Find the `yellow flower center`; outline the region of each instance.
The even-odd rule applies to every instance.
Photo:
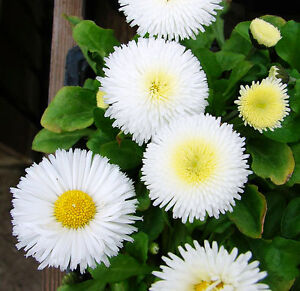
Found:
[[[100,90],[99,89],[96,96],[97,106],[98,107],[105,109],[108,107],[108,103],[107,105],[104,101],[104,98],[103,98],[105,94],[106,93]]]
[[[275,46],[280,39],[281,39],[281,35],[279,30],[274,26],[270,23],[261,19],[257,18],[251,22],[250,27],[251,32],[253,37],[258,43],[266,46],[269,47]]]
[[[62,223],[64,227],[76,229],[84,226],[90,222],[90,220],[94,218],[96,211],[96,207],[94,202],[92,198],[86,193],[82,191],[78,190],[69,190],[60,195],[54,204],[54,215],[57,221]]]
[[[217,160],[216,149],[210,144],[200,140],[194,139],[184,142],[175,148],[172,157],[172,165],[178,177],[183,181],[189,184],[197,184],[202,182],[208,179],[215,171],[217,164]]]
[[[175,91],[176,83],[174,76],[162,70],[157,70],[159,71],[152,71],[147,74],[146,73],[145,84],[145,89],[151,102],[151,103],[156,104],[163,102],[168,101],[174,92]]]
[[[245,93],[240,100],[240,112],[246,122],[253,126],[255,128],[260,130],[268,128],[274,128],[278,122],[282,120],[285,115],[286,111],[286,106],[281,89],[277,86],[270,83],[265,84],[261,83],[263,84],[253,86],[249,89]]]
[[[194,291],[216,291],[221,290],[224,286],[225,285],[221,282],[219,281],[213,282],[209,281],[203,281],[198,284],[194,286]]]

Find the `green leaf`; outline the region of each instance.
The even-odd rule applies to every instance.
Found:
[[[265,136],[273,140],[284,143],[291,143],[296,142],[300,140],[300,115],[296,115],[293,111],[287,116],[285,117],[281,127],[276,129],[273,131],[268,131],[264,132],[264,136]]]
[[[114,31],[110,29],[104,29],[96,25],[93,21],[87,20],[83,20],[76,25],[73,29],[73,37],[82,51],[85,57],[92,68],[96,74],[100,74],[102,68],[98,66],[103,62],[103,58],[113,51],[113,47],[119,45],[119,43],[114,35]]]
[[[295,161],[295,167],[293,173],[291,177],[287,183],[287,186],[292,186],[295,184],[300,184],[300,143],[296,144],[294,144],[290,146],[293,153],[293,154]]]
[[[111,283],[122,281],[133,276],[148,274],[152,272],[153,268],[147,265],[141,264],[135,259],[129,255],[123,254],[119,254],[118,256],[114,257],[110,260],[110,265],[107,269],[103,264],[99,265],[94,269],[89,269],[90,273],[92,274],[93,278],[100,282]]]
[[[219,219],[210,218],[208,219],[207,220],[204,226],[203,236],[204,238],[208,238],[212,233],[216,233],[221,234],[228,230],[228,228],[234,223],[228,219],[227,215],[221,215],[220,214]]]
[[[198,49],[205,48],[210,49],[211,46],[215,38],[215,34],[211,26],[210,26],[204,31],[206,32],[199,32],[195,39],[189,38],[187,38],[181,41],[182,46],[183,45],[187,48],[192,50],[192,52],[196,52]]]
[[[106,283],[100,281],[92,280],[88,280],[80,283],[68,285],[63,285],[58,288],[57,291],[83,291],[81,290],[90,291],[100,291],[104,290]]]
[[[225,51],[221,50],[221,51],[215,53],[216,57],[218,62],[221,67],[222,71],[227,71],[231,70],[237,65],[245,59],[245,56],[242,54],[229,51]]]
[[[123,139],[120,144],[116,141],[109,142],[104,144],[100,146],[99,150],[99,154],[108,158],[111,163],[119,165],[122,170],[128,170],[136,168],[142,164],[143,149],[131,140]]]
[[[83,88],[91,90],[96,92],[97,93],[99,89],[100,85],[100,82],[98,80],[94,79],[87,78],[84,83]]]
[[[107,137],[104,133],[99,130],[98,130],[96,131],[90,135],[89,139],[86,144],[88,149],[89,149],[94,152],[92,153],[99,154],[100,154],[100,148],[102,145],[111,141],[111,139]]]
[[[139,203],[137,209],[137,210],[141,211],[145,211],[150,207],[151,203],[151,201],[149,197],[149,191],[146,187],[143,182],[139,181],[138,181],[135,186],[135,190],[137,198]]]
[[[163,230],[165,225],[165,220],[163,211],[161,208],[152,206],[144,213],[143,217],[143,221],[137,221],[136,224],[139,230],[145,232],[148,236],[150,241],[157,239]]]
[[[290,106],[293,111],[297,113],[300,113],[300,79],[297,79],[295,85],[294,89],[290,91],[290,101],[289,99]]]
[[[223,92],[224,98],[228,99],[228,96],[225,95],[229,95],[233,89],[237,86],[239,81],[246,75],[253,66],[253,65],[251,62],[244,60],[234,66],[230,75],[227,87],[224,93]]]
[[[91,91],[91,90],[75,86],[66,86],[59,90],[55,97],[49,105],[45,111],[42,117],[41,122],[42,126],[49,130],[57,133],[74,131],[80,129],[86,128],[92,124],[94,120],[93,115],[93,111],[96,106],[96,97],[95,92]]]
[[[110,285],[111,291],[129,291],[130,289],[128,281],[121,281],[123,282],[111,283]]]
[[[233,30],[230,37],[225,43],[222,48],[223,51],[227,51],[241,54],[246,55],[251,51],[252,45],[249,34],[250,21],[245,21],[247,22],[240,22]]]
[[[55,133],[50,131],[46,129],[42,129],[42,130],[38,132],[33,141],[32,145],[32,149],[39,152],[48,153],[54,153],[58,149],[68,149],[72,147],[82,137],[90,135],[93,131],[89,129],[83,129],[70,132]]]
[[[281,223],[281,231],[283,236],[287,238],[296,238],[300,233],[300,198],[296,198],[292,200],[291,200],[288,205],[284,212]]]
[[[283,196],[281,192],[277,192],[273,191],[275,192],[270,192],[265,194],[265,195],[267,202],[267,211],[264,224],[264,228],[263,237],[267,239],[271,239],[275,236],[280,234],[280,230],[278,226],[280,225],[283,212],[287,203],[286,204],[286,199],[284,195]]]
[[[253,238],[261,238],[263,232],[263,228],[267,207],[266,200],[264,196],[258,191],[258,187],[254,185],[247,185],[241,199],[241,200],[236,202],[236,205],[232,213],[228,213],[228,217],[232,220],[240,231],[247,236]]]
[[[145,233],[140,231],[140,232],[137,233],[132,235],[132,237],[134,240],[134,242],[129,242],[125,245],[125,249],[131,256],[135,258],[142,263],[145,263],[147,259],[148,255],[148,246],[149,242],[148,235]]]
[[[63,17],[67,20],[68,20],[72,27],[72,28],[76,26],[76,25],[82,21],[83,21],[82,19],[76,16],[69,16],[65,14],[63,14]]]
[[[164,231],[162,235],[163,237],[163,241],[162,245],[163,249],[163,252],[167,252],[178,253],[178,248],[180,245],[184,245],[186,243],[192,244],[193,240],[184,224],[179,220],[175,220],[173,223],[172,228],[168,228],[168,231]]]
[[[113,47],[119,45],[119,43],[116,39],[114,35],[114,31],[111,29],[104,29],[96,25],[95,22],[88,20],[83,20],[74,27],[73,32],[73,37],[79,46],[86,47],[90,51],[99,53],[100,56],[103,57],[107,56],[109,53],[113,52]]]
[[[294,169],[295,163],[292,152],[289,146],[285,144],[266,139],[255,139],[247,141],[247,151],[251,154],[252,158],[252,162],[251,167],[255,174],[263,178],[270,178],[273,183],[277,185],[282,185],[286,183],[289,179],[292,174]]]
[[[200,48],[196,50],[198,51],[193,51],[193,54],[198,58],[203,69],[206,73],[208,80],[209,83],[212,83],[212,79],[216,79],[221,75],[222,71],[218,61],[217,62],[216,54],[209,50],[209,49],[204,48]]]
[[[96,108],[94,111],[94,116],[95,124],[97,127],[99,129],[109,138],[112,140],[116,140],[115,139],[120,130],[117,128],[112,127],[113,120],[109,118],[104,116],[105,112],[106,111],[100,108]]]
[[[295,279],[299,274],[298,266],[300,263],[300,256],[299,252],[300,246],[300,242],[292,240],[285,239],[280,237],[276,237],[271,241],[265,240],[259,239],[261,240],[249,240],[249,248],[253,253],[255,258],[260,261],[260,269],[267,271],[268,275],[263,282],[269,285],[270,289],[273,291],[288,291],[293,284]]]
[[[299,72],[300,68],[300,57],[299,53],[300,41],[300,23],[292,20],[286,23],[282,28],[281,26],[281,35],[282,37],[275,47],[277,54],[293,68],[296,68]]]
[[[283,27],[286,23],[286,20],[279,16],[273,15],[266,15],[259,17],[266,21],[270,23],[279,28]]]

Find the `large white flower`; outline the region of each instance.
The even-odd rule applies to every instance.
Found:
[[[241,138],[237,132],[233,131],[232,126],[226,123],[220,124],[221,119],[208,115],[202,114],[179,119],[161,129],[148,146],[144,154],[144,164],[142,169],[143,179],[150,192],[150,198],[154,200],[153,204],[162,207],[166,206],[166,211],[172,208],[174,218],[181,218],[184,223],[188,220],[192,222],[194,218],[204,220],[207,212],[209,216],[219,217],[219,213],[225,213],[225,211],[233,211],[232,207],[235,203],[234,199],[240,199],[239,193],[243,193],[243,187],[246,182],[249,172],[247,162],[248,155],[244,154],[244,138]]]
[[[101,90],[105,92],[104,99],[105,103],[110,105],[105,115],[115,119],[113,126],[121,128],[124,132],[132,134],[134,140],[141,144],[148,141],[157,131],[161,126],[176,118],[193,113],[199,113],[203,112],[207,104],[206,98],[208,97],[208,87],[205,74],[201,67],[199,62],[193,54],[183,46],[175,42],[166,42],[161,39],[146,39],[140,38],[137,43],[133,40],[127,45],[115,48],[115,52],[105,59],[105,64],[107,68],[104,71],[106,76],[103,78],[98,78],[102,86]]]
[[[137,32],[143,37],[147,32],[151,36],[157,35],[165,38],[178,40],[195,36],[199,31],[203,32],[205,30],[204,26],[208,26],[215,21],[216,10],[222,9],[222,6],[218,5],[222,0],[119,0],[120,6],[121,6],[120,10],[124,12],[128,23],[132,26],[138,25]]]
[[[120,170],[117,166],[109,164],[107,159],[83,150],[76,149],[73,151],[57,150],[55,154],[43,159],[39,164],[35,164],[26,170],[26,176],[22,177],[17,187],[11,189],[14,197],[12,211],[13,233],[18,239],[17,249],[24,248],[27,253],[26,256],[33,256],[40,264],[39,269],[49,266],[59,267],[62,271],[68,268],[72,270],[79,265],[82,273],[86,267],[95,267],[97,262],[109,265],[108,257],[116,256],[124,241],[132,241],[129,235],[137,229],[131,225],[138,218],[132,215],[135,211],[137,200],[133,199],[135,195],[132,183]]]
[[[217,242],[213,242],[211,247],[207,240],[204,243],[204,247],[201,247],[197,241],[194,241],[194,248],[188,244],[185,245],[186,250],[179,246],[179,251],[182,257],[181,258],[171,253],[168,254],[169,257],[162,257],[167,266],[161,266],[162,272],[155,271],[154,275],[162,279],[154,283],[149,290],[152,291],[166,290],[179,291],[248,291],[270,290],[268,285],[257,282],[261,280],[268,274],[260,271],[258,267],[259,263],[258,261],[249,262],[252,255],[250,251],[244,254],[238,255],[238,251],[235,247],[229,254],[223,246],[218,248]]]

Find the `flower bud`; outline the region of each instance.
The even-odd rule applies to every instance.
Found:
[[[275,46],[280,39],[281,39],[281,35],[279,29],[270,23],[264,20],[259,18],[255,18],[251,23],[250,25],[249,32],[251,40],[254,46],[258,48],[269,48]]]

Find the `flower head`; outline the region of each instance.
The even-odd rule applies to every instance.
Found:
[[[137,199],[132,199],[135,195],[132,183],[120,170],[117,166],[109,164],[107,159],[98,155],[92,156],[92,152],[76,149],[73,151],[57,150],[55,154],[43,159],[39,164],[35,164],[26,170],[26,176],[22,177],[17,187],[11,189],[14,197],[12,211],[13,233],[18,239],[17,249],[24,248],[28,256],[33,256],[40,264],[39,268],[42,269],[47,266],[61,267],[60,270],[75,269],[78,264],[82,273],[86,267],[95,267],[97,262],[109,265],[108,258],[117,255],[124,241],[132,241],[129,235],[137,229],[131,225],[138,218],[133,215],[136,208]]]
[[[250,31],[252,35],[252,37],[256,40],[259,45],[262,45],[266,47],[274,47],[281,38],[281,36],[280,32],[277,27],[276,27],[270,23],[259,18],[255,18],[255,19],[251,21],[250,27]]]
[[[235,247],[230,253],[222,246],[218,248],[217,242],[213,242],[211,247],[208,241],[204,241],[204,247],[200,246],[198,242],[194,240],[194,248],[188,244],[185,245],[186,250],[181,245],[178,249],[182,258],[181,258],[169,252],[168,257],[162,257],[167,266],[161,266],[162,272],[155,271],[153,274],[162,280],[156,282],[151,286],[150,291],[168,290],[177,291],[228,291],[232,290],[243,291],[241,290],[249,291],[270,290],[268,285],[264,284],[258,282],[268,275],[266,272],[260,272],[258,267],[259,263],[258,261],[249,262],[252,256],[250,251],[244,254],[238,255],[238,251]]]
[[[118,47],[109,57],[105,59],[106,65],[105,74],[105,78],[98,78],[102,85],[102,89],[106,94],[104,97],[106,103],[110,105],[106,112],[106,116],[115,119],[113,126],[121,128],[125,134],[130,133],[135,141],[141,144],[150,140],[160,127],[178,117],[203,112],[207,104],[206,98],[208,97],[208,87],[205,74],[201,67],[199,62],[192,54],[190,50],[175,42],[167,42],[161,39],[146,39],[140,38],[137,43],[133,40],[126,46]]]
[[[240,114],[244,121],[245,125],[249,124],[251,126],[261,132],[269,129],[272,131],[276,128],[281,127],[281,121],[289,114],[290,110],[288,106],[288,100],[289,96],[286,94],[287,90],[287,85],[282,83],[281,80],[273,77],[269,77],[262,80],[261,83],[253,81],[250,88],[248,85],[240,87],[240,96],[235,102],[238,106]]]
[[[120,10],[124,12],[128,23],[132,26],[138,25],[137,33],[143,36],[147,33],[151,36],[165,37],[165,39],[176,40],[193,37],[200,31],[205,31],[204,26],[208,26],[215,21],[216,10],[223,8],[219,4],[221,0],[169,0],[119,0],[120,6],[121,6]]]
[[[147,147],[144,156],[142,172],[142,178],[150,191],[149,195],[155,205],[166,206],[166,211],[172,208],[174,218],[181,218],[184,224],[188,219],[191,223],[194,219],[204,220],[207,212],[209,216],[219,217],[219,213],[225,213],[225,211],[232,211],[232,207],[235,203],[234,199],[240,199],[239,193],[243,193],[243,187],[249,173],[247,162],[248,155],[244,154],[244,139],[232,130],[232,126],[225,123],[220,124],[220,118],[202,114],[179,119],[162,128]]]

